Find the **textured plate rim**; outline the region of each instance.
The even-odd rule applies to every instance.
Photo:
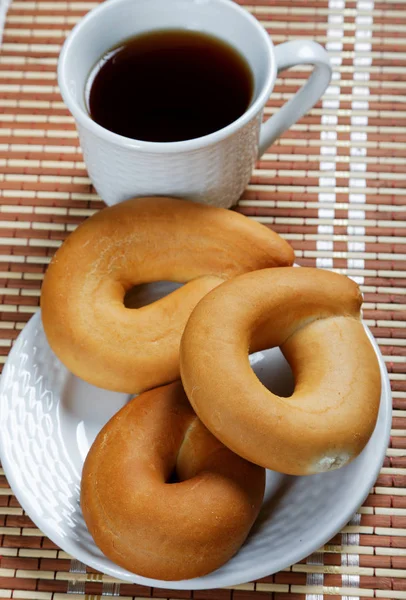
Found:
[[[383,358],[378,345],[368,327],[364,324],[365,329],[378,357],[382,379],[381,407],[384,417],[382,425],[383,435],[378,439],[374,462],[370,462],[368,482],[348,501],[346,510],[342,513],[337,510],[337,518],[330,521],[329,526],[324,528],[320,533],[291,552],[288,559],[285,555],[270,564],[264,558],[264,562],[223,576],[224,580],[219,582],[209,582],[215,572],[199,578],[176,581],[157,580],[143,577],[124,570],[117,566],[113,568],[107,568],[85,550],[78,552],[74,543],[64,539],[62,544],[59,538],[49,526],[38,517],[32,519],[45,535],[59,547],[69,554],[87,565],[124,582],[159,588],[191,590],[213,589],[220,587],[229,587],[256,580],[279,571],[303,559],[321,547],[346,525],[353,515],[364,502],[376,480],[385,457],[390,437],[392,417],[392,401],[390,384]],[[28,503],[21,492],[14,477],[14,468],[12,462],[7,459],[4,454],[1,434],[0,436],[0,456],[6,477],[18,501],[29,517],[33,514],[30,506],[27,510]],[[28,322],[18,337],[20,342],[38,323],[42,315],[39,310]],[[6,370],[8,364],[18,352],[18,344],[14,343],[5,364],[3,374]],[[0,379],[0,410],[2,410],[4,379],[3,375]],[[206,576],[209,580],[206,584]]]

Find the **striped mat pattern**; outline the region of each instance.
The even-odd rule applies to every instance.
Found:
[[[406,4],[404,0],[242,0],[242,4],[262,22],[276,43],[295,38],[314,38],[327,47],[335,68],[333,81],[322,101],[263,156],[240,203],[238,210],[276,230],[293,244],[299,264],[337,270],[351,276],[360,284],[365,296],[365,316],[384,354],[392,385],[394,412],[391,444],[381,473],[364,506],[331,542],[303,562],[270,577],[231,589],[189,592],[163,590],[124,584],[95,572],[55,547],[34,525],[19,506],[2,472],[0,476],[0,597],[39,600],[97,599],[103,596],[179,598],[202,600],[285,600],[359,598],[406,599],[406,261],[406,171],[405,167],[406,147]],[[98,2],[83,0],[14,0],[8,10],[0,58],[0,363],[4,363],[10,347],[31,315],[37,310],[43,273],[55,250],[76,225],[103,206],[87,177],[73,121],[60,98],[55,74],[58,52],[69,29]],[[266,108],[267,116],[277,110],[305,79],[309,72],[303,67],[283,73]]]

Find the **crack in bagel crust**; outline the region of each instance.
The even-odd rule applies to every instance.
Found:
[[[179,381],[145,393],[133,399],[110,420],[97,437],[86,459],[82,475],[81,506],[87,526],[99,548],[112,560],[124,568],[143,576],[168,580],[185,579],[203,575],[221,566],[235,554],[245,539],[261,507],[265,484],[265,470],[244,460],[222,445],[204,426],[195,415]],[[181,483],[166,483],[175,465]]]
[[[137,393],[179,379],[179,346],[182,333],[191,312],[201,298],[222,282],[242,273],[270,267],[292,265],[294,256],[291,247],[275,233],[266,227],[232,211],[169,198],[136,198],[102,210],[80,225],[57,251],[45,275],[41,296],[41,306],[44,329],[52,350],[73,373],[92,384],[110,390],[131,393]],[[124,306],[124,294],[135,285],[159,281],[170,281],[186,284],[164,298],[138,309],[129,309]]]
[[[311,268],[276,268],[244,274],[220,285],[199,302],[188,321],[181,343],[181,374],[186,393],[196,413],[209,430],[229,448],[248,460],[270,469],[294,475],[306,475],[339,468],[353,459],[362,451],[374,429],[378,413],[381,389],[379,363],[360,319],[362,297],[356,284],[342,275]],[[252,352],[279,346],[293,371],[295,385],[292,396],[282,398],[267,390],[257,378],[249,364],[247,348]]]

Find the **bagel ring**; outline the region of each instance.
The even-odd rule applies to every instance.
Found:
[[[132,400],[114,416],[100,432],[90,450],[85,462],[82,476],[81,505],[86,524],[97,545],[115,563],[142,576],[167,580],[178,580],[201,576],[221,566],[236,553],[244,541],[261,507],[265,483],[265,471],[234,454],[211,435],[195,415],[183,391],[181,381],[143,393]],[[167,483],[175,469],[179,483]]]
[[[288,243],[266,227],[232,211],[170,198],[137,198],[102,210],[80,225],[57,251],[45,275],[41,298],[42,320],[50,347],[71,372],[92,384],[113,391],[137,393],[179,378],[179,348],[181,335],[192,309],[206,293],[223,281],[247,271],[269,267],[290,265],[293,261],[293,252]],[[126,308],[123,302],[125,293],[135,285],[162,280],[186,284],[165,297],[139,309]]]
[[[377,418],[381,391],[379,362],[360,319],[361,294],[357,285],[346,277],[330,272],[309,268],[285,268],[259,271],[242,275],[221,285],[201,300],[192,313],[182,338],[180,359],[182,379],[186,393],[196,413],[209,430],[230,449],[248,460],[270,469],[294,475],[312,474],[337,468],[349,462],[361,452],[373,432]],[[248,353],[279,346],[294,372],[295,388],[291,397],[280,397],[265,388],[255,375],[248,361]]]

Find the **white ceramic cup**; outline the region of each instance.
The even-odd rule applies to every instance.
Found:
[[[307,40],[286,42],[275,47],[265,30],[251,14],[231,0],[107,0],[88,13],[76,26],[66,40],[59,59],[58,72],[59,87],[64,100],[76,121],[81,145],[89,175],[98,193],[107,204],[114,204],[134,196],[149,195],[171,195],[228,208],[236,203],[248,183],[256,160],[280,135],[307,112],[323,94],[331,79],[331,68],[326,51],[316,42]],[[254,76],[254,88],[253,99],[244,114],[226,127],[203,137],[184,141],[163,143],[139,141],[116,134],[104,128],[91,119],[87,108],[86,87],[90,74],[108,50],[130,37],[143,32],[171,28],[179,28],[208,33],[224,40],[239,50],[249,63]],[[278,112],[261,125],[264,107],[274,87],[277,73],[293,66],[305,64],[314,65],[314,69],[306,83]]]

